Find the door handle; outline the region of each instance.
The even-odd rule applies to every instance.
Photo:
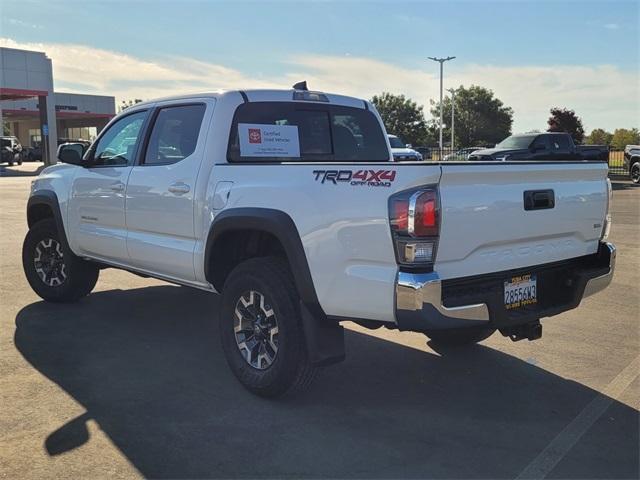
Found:
[[[531,210],[550,209],[554,208],[555,204],[555,195],[552,189],[546,190],[538,190],[536,191],[532,190],[524,192],[524,209],[527,211]]]
[[[188,193],[190,190],[190,186],[186,184],[181,182],[171,184],[168,188],[168,191],[175,194],[180,195]]]
[[[110,185],[110,189],[113,191],[118,192],[124,191],[125,187],[124,183],[120,182],[118,182]]]

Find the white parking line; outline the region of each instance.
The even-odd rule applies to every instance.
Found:
[[[609,383],[606,388],[593,399],[546,447],[516,478],[521,479],[544,479],[588,430],[601,416],[608,408],[629,386],[640,374],[640,356],[638,356]]]

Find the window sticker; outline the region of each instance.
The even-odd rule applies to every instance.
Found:
[[[244,157],[300,157],[300,151],[298,131],[298,126],[282,125],[256,124],[238,123],[238,131],[240,143],[240,155]]]

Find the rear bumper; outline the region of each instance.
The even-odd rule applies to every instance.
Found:
[[[600,249],[604,251],[603,260],[605,260],[606,254],[608,252],[608,270],[601,275],[592,277],[587,280],[582,298],[585,298],[594,294],[608,287],[613,278],[616,260],[616,247],[612,243],[606,242],[601,244]]]
[[[612,280],[615,267],[616,251],[614,244],[602,242],[596,254],[562,262],[497,273],[451,280],[441,280],[436,272],[424,273],[399,272],[396,283],[396,322],[400,330],[425,331],[485,325],[499,328],[526,323],[557,314],[577,307],[582,299],[606,288]],[[534,272],[540,281],[538,303],[516,311],[507,311],[503,306],[502,290],[504,281],[513,276]]]

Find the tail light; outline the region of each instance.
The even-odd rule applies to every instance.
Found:
[[[389,201],[389,212],[392,235],[394,241],[397,261],[400,265],[424,267],[432,267],[435,259],[440,223],[440,212],[437,186],[401,192],[392,196]]]
[[[612,186],[609,178],[607,178],[607,194],[608,192],[607,200],[607,204],[605,217],[601,236],[601,240],[606,240],[609,236],[611,225],[612,220],[610,212],[610,208],[612,199]]]

